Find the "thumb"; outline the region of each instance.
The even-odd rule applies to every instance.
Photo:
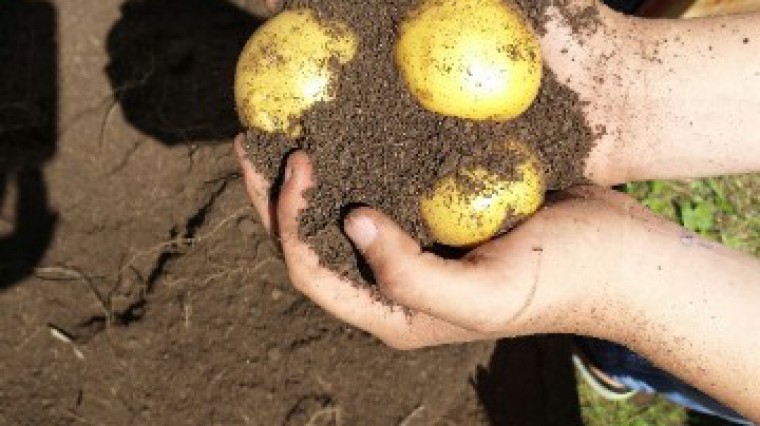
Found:
[[[496,296],[491,294],[497,286],[492,285],[494,280],[487,268],[480,267],[476,262],[464,260],[448,260],[422,250],[419,244],[388,217],[376,211],[366,208],[359,208],[348,215],[345,221],[345,231],[371,267],[380,290],[389,297],[404,306],[427,313],[454,324],[482,332],[495,318],[483,316],[491,309],[482,310],[483,301]]]

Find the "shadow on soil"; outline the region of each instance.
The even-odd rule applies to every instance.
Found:
[[[168,145],[228,140],[240,131],[232,90],[237,57],[248,38],[260,23],[254,16],[226,1],[215,0],[145,0],[127,2],[121,7],[122,16],[110,31],[107,41],[107,49],[110,60],[106,70],[116,97],[128,121],[138,129]]]
[[[41,1],[5,0],[0,15],[0,291],[7,289],[31,274],[49,247],[55,229],[56,215],[49,206],[47,188],[41,167],[55,155],[57,126],[57,73],[56,12],[50,4]]]
[[[487,369],[479,369],[475,379],[475,385],[481,402],[487,413],[491,425],[582,425],[576,384],[570,354],[570,338],[565,336],[541,336],[504,340],[500,341],[495,349]]]

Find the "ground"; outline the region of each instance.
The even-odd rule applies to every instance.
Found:
[[[394,352],[368,336],[329,317],[291,289],[276,247],[264,234],[246,200],[230,142],[238,127],[229,91],[236,54],[256,24],[244,1],[172,0],[54,2],[7,0],[0,23],[0,275],[0,424],[256,424],[407,424],[580,424],[581,417],[566,337],[557,336],[455,346],[409,353]],[[726,241],[757,246],[757,213],[725,191],[726,202],[677,201],[680,218],[712,236],[727,234],[716,227],[731,223],[738,231]],[[636,424],[651,418],[684,420],[668,408],[617,410],[590,398],[582,388],[585,419],[589,424],[608,424],[612,418]],[[648,200],[661,199],[672,192],[651,184],[630,189]],[[708,182],[702,191],[718,193]]]
[[[0,424],[460,424],[464,423],[571,424],[581,422],[565,337],[464,345],[407,353],[391,351],[374,339],[329,317],[291,289],[275,245],[265,236],[246,199],[230,142],[238,127],[230,95],[233,65],[243,42],[257,25],[242,1],[177,0],[48,2],[11,0],[1,25],[0,120],[4,148],[0,157],[0,254]]]

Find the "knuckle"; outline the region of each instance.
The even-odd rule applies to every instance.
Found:
[[[377,282],[382,291],[389,296],[393,297],[402,294],[406,280],[407,282],[408,270],[404,265],[390,264],[386,264],[374,271]]]

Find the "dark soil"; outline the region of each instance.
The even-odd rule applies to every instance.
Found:
[[[584,161],[593,145],[594,133],[584,121],[578,96],[558,82],[546,67],[540,94],[532,107],[517,119],[505,123],[483,122],[441,116],[424,110],[412,97],[399,77],[394,61],[393,50],[398,24],[419,0],[389,0],[367,7],[364,0],[294,0],[287,2],[287,8],[310,7],[323,19],[346,22],[360,37],[357,56],[341,70],[335,101],[319,104],[305,114],[303,121],[304,135],[296,140],[252,130],[248,134],[248,148],[254,165],[274,181],[285,155],[295,149],[303,149],[312,156],[315,167],[317,186],[309,193],[310,207],[302,217],[302,236],[316,249],[325,265],[356,280],[361,280],[356,258],[349,241],[342,235],[340,219],[350,205],[367,205],[387,213],[426,247],[435,243],[422,223],[419,211],[419,196],[430,191],[439,178],[462,167],[475,164],[485,166],[495,173],[508,177],[513,173],[516,160],[503,151],[503,142],[512,139],[524,142],[540,155],[551,189],[561,189],[583,180]],[[526,2],[522,3],[537,26],[541,24],[542,11],[549,2]],[[507,219],[504,224],[513,226],[517,221]]]
[[[0,232],[0,425],[279,425],[328,424],[355,425],[516,424],[578,424],[578,405],[563,339],[543,338],[513,341],[494,352],[495,343],[460,345],[410,353],[393,352],[376,340],[331,318],[292,289],[279,254],[250,209],[230,142],[237,123],[230,89],[237,53],[258,24],[240,0],[45,1],[5,0],[0,13]]]

